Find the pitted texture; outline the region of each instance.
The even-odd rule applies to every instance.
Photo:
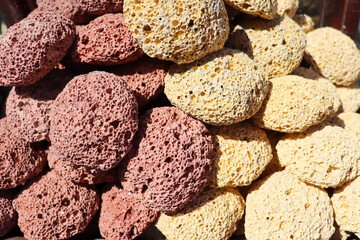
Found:
[[[7,121],[9,128],[16,128],[17,130],[26,141],[33,142],[45,140],[49,140],[50,120],[49,118],[50,110],[55,99],[65,86],[73,77],[72,73],[66,70],[59,70],[55,69],[39,81],[32,85],[13,88],[8,96],[6,104],[6,111]]]
[[[223,0],[205,0],[201,1],[193,0],[180,0],[174,1],[160,0],[156,1],[138,0],[124,0],[124,10],[125,20],[134,37],[147,55],[151,57],[155,57],[164,60],[169,60],[179,64],[190,63],[222,48],[229,34],[229,22]]]
[[[240,21],[230,35],[226,46],[244,51],[246,53],[258,63],[268,75],[269,79],[286,75],[290,73],[301,64],[306,45],[306,36],[298,24],[288,17],[280,18],[269,21],[261,19],[249,19],[245,21]]]
[[[132,146],[132,140],[138,128],[138,107],[135,97],[122,78],[110,73],[96,71],[85,75],[81,75],[76,77],[68,83],[64,89],[58,96],[54,102],[50,114],[51,127],[50,128],[50,139],[52,144],[62,155],[72,167],[84,167],[92,169],[95,171],[106,171],[116,166],[128,152]]]
[[[210,134],[204,125],[200,122],[190,117],[180,110],[173,107],[163,107],[152,109],[148,111],[140,118],[139,131],[136,136],[134,146],[126,158],[122,163],[121,182],[125,190],[144,194],[144,203],[147,207],[156,211],[171,213],[180,209],[196,197],[202,190],[207,183],[207,178],[213,165],[212,152],[213,154],[213,146]]]
[[[336,190],[333,195],[331,199],[335,214],[335,219],[341,230],[355,233],[360,238],[360,178],[358,178]]]
[[[144,56],[136,61],[128,64],[114,67],[109,71],[122,77],[134,93],[136,97],[140,109],[148,104],[162,93],[164,89],[164,79],[168,70],[169,70],[170,64],[169,62],[151,58],[147,56]]]
[[[41,172],[46,164],[46,152],[47,144],[43,142],[30,143],[22,139],[16,128],[9,129],[6,122],[8,119],[4,118],[0,120],[0,190],[14,188],[24,183]]]
[[[36,0],[40,11],[49,11],[56,12],[72,20],[77,24],[83,24],[96,17],[102,15],[106,13],[121,12],[123,9],[123,0]]]
[[[337,126],[320,124],[309,129],[306,132],[289,134],[285,135],[279,142],[276,147],[280,164],[303,181],[323,188],[340,186],[344,183],[353,179],[358,175],[360,168],[360,141],[355,134],[347,131]]]
[[[297,15],[293,16],[293,20],[301,27],[304,32],[305,33],[309,33],[309,32],[314,30],[315,23],[314,22],[311,17],[305,14],[295,14]]]
[[[179,239],[190,239],[194,240],[207,239],[228,240],[236,229],[237,223],[241,218],[244,212],[245,204],[243,198],[235,188],[223,188],[221,189],[208,189],[203,192],[180,212],[173,216],[169,216],[165,214],[161,213],[156,225],[156,226],[167,238],[172,240]]]
[[[274,19],[276,16],[278,5],[279,0],[255,0],[251,1],[245,0],[225,0],[225,3],[236,9],[248,14],[259,16],[266,19]]]
[[[270,143],[264,131],[248,122],[245,122],[227,126],[213,127],[210,130],[213,137],[216,153],[216,157],[215,166],[210,176],[210,182],[212,186],[219,187],[232,187],[250,185],[252,181],[259,177],[260,175],[272,158],[272,151]]]
[[[341,127],[348,131],[349,131],[357,135],[357,136],[360,141],[360,114],[351,112],[343,112],[345,113],[341,113],[338,115],[333,119],[332,118],[332,123],[336,124],[336,125]]]
[[[5,191],[0,191],[0,237],[5,235],[17,225],[17,214],[15,210],[12,205],[12,198],[11,194]]]
[[[250,240],[279,239],[301,239],[305,240],[322,239],[330,239],[335,230],[333,223],[334,222],[333,211],[328,194],[323,190],[313,186],[303,183],[290,173],[286,171],[282,171],[273,174],[269,177],[254,184],[246,198],[245,231],[246,238]]]
[[[117,167],[113,168],[108,171],[96,171],[90,168],[84,167],[82,166],[72,167],[60,153],[52,146],[50,146],[48,152],[47,158],[49,167],[57,172],[57,174],[63,178],[67,178],[76,183],[83,183],[91,185],[106,182],[115,182],[116,180],[115,174],[117,173]]]
[[[105,191],[102,195],[102,202],[99,223],[100,232],[103,237],[109,240],[130,240],[142,234],[143,231],[148,228],[151,223],[156,220],[158,213],[145,207],[143,204],[143,199],[141,194],[131,193],[120,188],[119,186],[114,184],[106,186]]]
[[[360,84],[359,82],[355,82],[355,83],[351,85],[348,87],[337,87],[337,91],[342,103],[342,107],[344,112],[355,112],[359,110],[360,108]]]
[[[228,125],[242,121],[247,119],[254,115],[260,108],[267,94],[269,83],[263,71],[244,53],[238,50],[228,49],[225,48],[190,64],[179,65],[173,64],[170,68],[168,75],[165,78],[165,93],[171,103],[195,118],[212,125]]]
[[[278,4],[277,11],[278,15],[282,16],[286,16],[292,18],[295,14],[299,7],[299,0],[277,0]]]
[[[85,63],[97,65],[116,65],[131,62],[144,55],[144,53],[139,46],[133,37],[131,32],[125,24],[124,14],[120,13],[115,14],[106,14],[97,18],[89,23],[88,25],[82,27],[78,29],[76,40],[73,46],[71,55],[74,61],[80,63]]]
[[[39,80],[52,70],[58,64],[72,44],[75,37],[75,26],[72,21],[60,15],[49,12],[39,12],[23,20],[9,28],[0,38],[0,85],[7,86],[23,86],[32,84]]]
[[[327,92],[319,82],[292,75],[291,75],[270,79],[271,85],[269,93],[264,103],[258,112],[254,116],[252,119],[254,124],[260,127],[276,131],[291,133],[292,132],[300,132],[304,131],[310,127],[323,121],[332,111],[333,107],[332,103],[327,96]]]
[[[45,239],[67,239],[74,235],[83,231],[91,220],[99,208],[100,202],[98,194],[95,189],[77,185],[60,177],[53,170],[43,175],[34,179],[31,184],[27,185],[13,201],[13,205],[19,216],[18,224],[26,239],[32,240]]]
[[[307,44],[304,58],[312,67],[315,70],[335,84],[339,86],[348,86],[352,84],[360,78],[360,52],[357,48],[355,42],[349,37],[340,31],[330,27],[323,27],[307,33]]]

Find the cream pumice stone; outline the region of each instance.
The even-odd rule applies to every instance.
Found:
[[[323,239],[330,239],[335,230],[333,223],[334,223],[333,210],[327,192],[314,186],[302,182],[290,173],[286,171],[280,171],[254,184],[251,189],[246,199],[245,230],[246,239],[251,240],[278,239],[300,239],[304,240]]]
[[[278,1],[278,5],[277,12],[280,16],[284,16],[293,17],[298,9],[299,7],[299,0],[276,0]]]
[[[337,87],[337,91],[342,103],[342,111],[345,112],[355,112],[359,110],[360,106],[360,82],[356,82],[354,83],[348,87]]]
[[[175,1],[159,0],[155,1],[141,0],[124,0],[124,8],[125,22],[142,49],[148,56],[158,58],[162,60],[169,60],[179,64],[190,63],[212,52],[214,52],[222,48],[229,35],[229,21],[223,0],[205,0],[201,1],[193,0],[181,0]]]
[[[274,19],[276,16],[278,5],[279,0],[254,0],[250,1],[246,0],[225,0],[225,3],[236,9],[248,14],[258,16],[262,18],[269,19]]]
[[[305,14],[297,14],[293,16],[293,20],[301,27],[304,32],[304,33],[308,33],[314,29],[315,24],[311,17]]]
[[[344,112],[337,115],[333,120],[332,118],[332,123],[344,128],[346,130],[355,133],[356,135],[359,139],[360,141],[360,114],[352,112]]]
[[[190,64],[177,65],[173,63],[165,79],[165,93],[171,103],[193,117],[211,125],[228,125],[248,119],[258,111],[266,96],[269,83],[266,76],[258,65],[244,53],[238,50],[224,48],[201,59]]]

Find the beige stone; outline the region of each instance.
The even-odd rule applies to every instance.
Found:
[[[343,112],[356,112],[359,110],[360,106],[360,84],[359,82],[355,82],[355,83],[351,85],[348,87],[337,87],[337,91],[342,103],[342,108]]]
[[[299,0],[277,0],[278,2],[278,7],[277,12],[280,16],[284,16],[293,17],[298,9],[299,7]]]
[[[226,4],[228,4],[234,8],[239,10],[245,13],[257,16],[259,16],[266,19],[273,19],[276,17],[278,2],[280,0],[254,0],[250,1],[246,0],[224,0]]]
[[[293,16],[293,20],[301,27],[304,32],[304,33],[308,33],[314,29],[315,24],[311,17],[305,14],[295,14],[297,15]]]
[[[332,120],[333,123],[345,129],[346,130],[356,134],[360,141],[360,114],[351,112],[343,112],[345,113],[340,113],[337,117]]]

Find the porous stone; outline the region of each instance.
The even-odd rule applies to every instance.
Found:
[[[71,54],[74,61],[80,63],[86,63],[96,65],[116,65],[131,62],[144,55],[144,53],[139,46],[133,37],[131,32],[125,24],[124,14],[120,13],[115,14],[109,13],[96,18],[87,25],[79,28],[77,32],[77,36]]]
[[[272,151],[270,143],[265,132],[261,129],[248,122],[243,122],[232,125],[216,127],[211,127],[210,131],[213,137],[216,153],[216,157],[215,166],[210,176],[210,182],[212,186],[219,187],[232,187],[249,185],[257,178],[258,178],[267,165],[272,159]]]
[[[252,119],[254,124],[260,127],[276,131],[291,133],[292,132],[303,132],[311,126],[315,125],[323,121],[333,110],[333,103],[327,98],[327,92],[322,85],[316,81],[310,80],[299,76],[291,75],[274,78],[270,80],[271,84],[269,93],[260,110],[256,113]]]
[[[122,189],[118,185],[112,184],[107,186],[102,196],[102,202],[99,223],[100,232],[103,237],[107,239],[122,240],[130,240],[142,234],[143,231],[148,228],[151,223],[156,220],[158,213],[145,207],[143,203],[143,196],[140,194],[131,193]]]
[[[161,212],[172,213],[182,208],[199,194],[208,182],[207,178],[213,165],[212,152],[213,154],[213,146],[209,132],[201,122],[190,117],[180,110],[173,107],[162,107],[149,110],[140,118],[139,129],[134,142],[134,146],[124,161],[120,163],[120,176],[122,185],[125,190],[136,193],[142,193],[144,196],[144,205],[149,208]]]
[[[277,10],[277,14],[281,16],[293,17],[298,9],[299,7],[299,0],[277,0],[278,4]]]
[[[173,64],[170,68],[169,72],[165,78],[165,93],[171,103],[195,118],[212,125],[228,125],[242,121],[247,119],[254,115],[260,108],[267,94],[269,83],[266,76],[256,63],[252,60],[244,53],[238,50],[224,48],[190,64],[177,65]]]
[[[341,186],[344,183],[353,179],[359,174],[360,164],[360,142],[354,133],[349,132],[338,126],[321,124],[309,129],[302,133],[294,133],[285,135],[279,142],[276,147],[280,163],[288,170],[304,182],[324,188]]]
[[[245,52],[259,64],[268,75],[269,79],[286,75],[290,73],[300,65],[303,57],[306,45],[306,36],[298,24],[288,17],[279,17],[271,21],[260,19],[250,19],[239,21],[230,35],[226,46],[230,48],[238,49]]]
[[[338,115],[333,119],[332,118],[332,123],[336,124],[336,125],[341,127],[350,132],[355,133],[359,140],[360,140],[360,114],[352,112],[343,112],[345,113],[341,113]]]
[[[157,98],[163,92],[164,88],[164,79],[168,71],[170,66],[170,62],[160,60],[144,56],[136,61],[131,63],[111,68],[110,72],[122,77],[134,93],[136,97],[137,101],[139,105],[139,109],[141,109],[147,105],[153,100]]]
[[[50,124],[49,115],[53,102],[57,96],[63,89],[68,82],[73,78],[73,74],[66,70],[62,70],[54,69],[43,78],[34,84],[27,86],[17,87],[12,89],[7,99],[6,108],[7,123],[10,128],[16,128],[17,130],[26,141],[33,142],[45,140],[49,140],[49,136]]]
[[[13,201],[13,205],[18,214],[18,224],[26,239],[30,240],[47,239],[67,239],[74,235],[83,231],[91,220],[99,208],[100,202],[98,194],[95,189],[77,185],[60,177],[53,170],[34,179],[31,184],[28,184]]]
[[[0,119],[0,190],[14,188],[24,183],[38,174],[42,171],[46,164],[46,155],[47,143],[43,142],[37,142],[31,143],[22,139],[16,128],[9,129],[7,125],[7,119],[5,118]]]
[[[255,0],[251,1],[243,0],[225,0],[225,3],[236,9],[248,14],[259,16],[266,19],[274,19],[276,16],[278,5],[279,0]]]
[[[11,193],[10,193],[6,191],[0,191],[0,237],[4,236],[6,234],[15,227],[16,227],[17,223],[17,214],[15,210],[12,205],[12,198]]]
[[[311,17],[305,14],[297,14],[293,16],[293,20],[301,27],[304,32],[304,33],[308,33],[314,29],[315,24]]]
[[[108,13],[112,13],[121,12],[123,9],[123,0],[37,0],[38,7],[39,11],[49,11],[56,12],[72,20],[77,24],[83,24],[96,17]]]
[[[330,239],[335,230],[333,225],[334,221],[333,212],[328,194],[323,190],[313,186],[303,183],[290,173],[286,171],[280,171],[254,184],[246,198],[245,231],[246,239],[252,240],[261,239],[302,239],[306,240],[317,239]]]
[[[229,22],[223,0],[205,0],[201,1],[193,0],[165,1],[167,0],[152,1],[142,0],[124,0],[124,9],[125,21],[141,48],[148,56],[158,58],[162,60],[169,60],[179,64],[190,63],[222,48],[229,34]]]
[[[310,64],[313,69],[332,82],[336,85],[341,86],[349,86],[355,82],[360,78],[360,52],[357,48],[355,42],[349,37],[340,31],[330,27],[323,27],[307,33],[307,44],[304,59]]]
[[[65,55],[75,39],[75,26],[72,21],[58,14],[50,12],[39,12],[17,23],[8,29],[4,34],[0,36],[0,85],[7,86],[23,86],[32,84],[38,81],[53,69]]]
[[[132,146],[132,140],[138,128],[138,107],[135,97],[122,78],[110,73],[96,71],[85,75],[81,75],[76,77],[69,82],[64,89],[58,96],[54,102],[50,114],[50,139],[52,144],[61,154],[72,167],[85,167],[97,171],[106,171],[116,166],[128,152]]]
[[[342,107],[343,112],[357,112],[360,108],[360,84],[358,81],[347,87],[337,87],[337,91],[340,98],[341,99]]]
[[[162,212],[155,226],[169,239],[211,239],[226,240],[230,238],[230,237],[236,229],[237,223],[241,218],[244,212],[245,204],[243,198],[235,188],[223,188],[219,189],[208,189],[203,192],[194,200],[182,210],[173,216],[169,216],[163,213]]]

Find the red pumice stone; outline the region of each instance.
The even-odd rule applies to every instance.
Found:
[[[133,37],[131,32],[125,24],[124,16],[121,12],[116,14],[106,14],[95,19],[85,26],[78,28],[76,40],[72,50],[72,57],[75,62],[92,64],[97,65],[116,65],[131,62],[145,54],[141,49],[136,41]]]
[[[75,22],[75,24],[83,24],[94,18],[94,17],[102,15],[106,13],[119,12],[123,12],[123,0],[36,0],[40,11],[54,11],[64,16],[69,18]]]
[[[100,234],[107,240],[130,240],[140,235],[152,222],[156,220],[158,213],[145,207],[143,204],[143,196],[140,194],[131,193],[122,189],[118,186],[114,184],[106,185],[105,191],[102,195],[102,203],[99,221]]]
[[[6,122],[8,119],[4,118],[0,120],[0,190],[14,188],[24,183],[28,180],[39,174],[42,171],[46,164],[46,156],[47,142],[37,142],[31,143],[22,139],[20,135],[15,128],[9,129]]]
[[[111,72],[124,78],[128,85],[133,91],[135,95],[139,105],[139,109],[141,109],[148,104],[162,93],[164,89],[164,79],[170,66],[169,62],[151,58],[147,56],[143,56],[143,57],[131,63],[110,68],[110,72]]]
[[[213,164],[213,146],[211,137],[205,126],[199,121],[192,118],[177,108],[171,107],[161,107],[152,109],[146,112],[141,118],[139,125],[139,131],[136,136],[133,148],[125,159],[120,165],[120,176],[121,182],[125,190],[137,193],[143,193],[145,201],[145,206],[156,211],[168,213],[172,213],[182,208],[199,194],[207,183],[207,178]]]
[[[63,89],[65,86],[73,77],[72,73],[66,70],[62,70],[54,69],[47,75],[33,85],[18,87],[12,89],[7,99],[6,106],[6,111],[7,121],[9,128],[16,128],[23,138],[29,142],[33,142],[45,140],[49,140],[49,136],[50,124],[49,115],[53,102],[57,96]]]
[[[17,223],[17,214],[15,210],[12,205],[12,197],[10,193],[6,191],[0,191],[0,237],[3,236],[15,227],[16,227]]]
[[[27,184],[17,197],[13,201],[13,205],[18,214],[18,224],[26,239],[30,240],[49,239],[66,239],[83,231],[96,213],[99,208],[100,200],[97,191],[93,188],[77,185],[59,176],[53,170],[34,179],[31,183]]]
[[[50,139],[52,144],[61,155],[65,158],[69,165],[75,168],[82,166],[95,171],[107,171],[114,167],[119,163],[132,147],[132,140],[138,128],[138,108],[135,96],[121,77],[109,73],[96,71],[85,75],[81,75],[74,78],[69,82],[53,103],[53,107],[50,112]]]
[[[38,12],[10,27],[0,38],[0,85],[7,86],[24,86],[32,84],[39,80],[52,70],[66,54],[67,51],[73,43],[75,36],[75,26],[73,22],[65,17],[51,12]]]

